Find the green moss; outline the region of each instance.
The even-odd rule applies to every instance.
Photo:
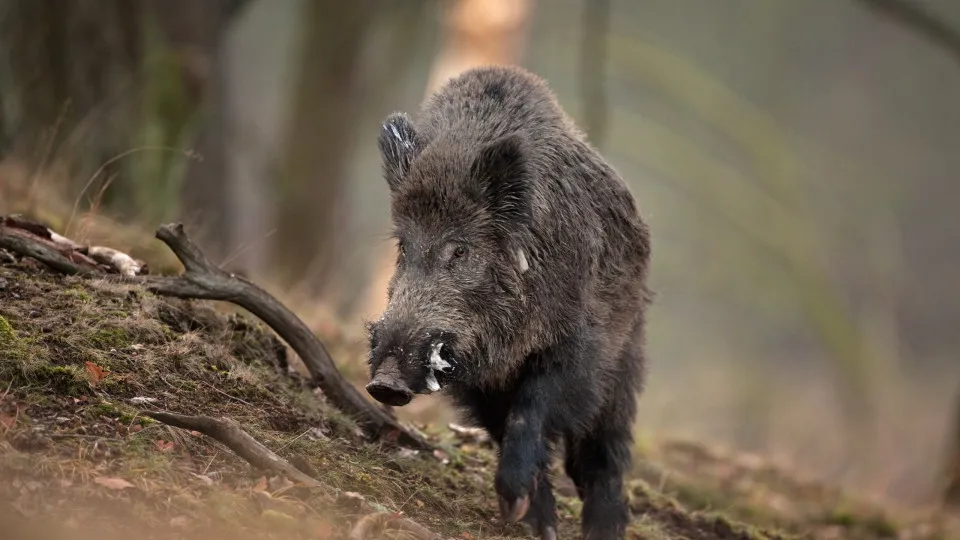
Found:
[[[0,316],[0,346],[5,347],[11,347],[16,345],[19,341],[10,323],[2,316]]]
[[[85,410],[85,414],[89,418],[96,419],[101,416],[118,420],[122,423],[129,424],[138,418],[136,411],[128,407],[105,401],[88,406]]]
[[[62,291],[63,295],[73,298],[82,303],[88,303],[93,300],[91,296],[83,288],[77,287],[73,287]]]
[[[857,520],[850,512],[844,509],[835,509],[824,521],[829,524],[842,526],[848,528],[854,526]]]
[[[866,518],[864,524],[865,528],[875,535],[882,538],[896,538],[898,535],[898,531],[899,527],[889,517],[882,515],[873,515]]]
[[[51,386],[58,394],[76,397],[89,391],[89,381],[85,372],[80,368],[72,365],[58,366],[40,363],[33,363],[25,366],[25,376],[33,382]]]
[[[858,515],[844,507],[840,507],[832,510],[825,518],[824,522],[831,525],[837,525],[849,529],[859,529],[867,532],[872,536],[880,538],[893,538],[898,536],[899,527],[892,519],[885,515],[874,513],[866,515]]]
[[[117,328],[100,328],[90,338],[90,344],[98,348],[106,350],[113,349],[121,349],[129,346],[133,343],[128,334],[125,330]]]
[[[17,335],[10,323],[2,316],[0,316],[0,361],[7,360],[12,360],[18,363],[25,362],[29,356],[29,353],[26,341]]]

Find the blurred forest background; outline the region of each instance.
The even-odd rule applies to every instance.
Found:
[[[628,181],[654,237],[652,286],[657,295],[649,326],[650,372],[637,427],[644,436],[684,436],[768,455],[823,477],[904,502],[923,502],[941,493],[960,432],[960,224],[955,212],[960,189],[960,2],[947,0],[592,0],[0,0],[0,213],[23,212],[78,240],[100,241],[148,259],[155,270],[176,267],[151,233],[161,221],[183,220],[210,256],[270,289],[321,333],[341,332],[355,353],[336,358],[359,386],[366,382],[362,320],[379,315],[394,254],[388,233],[388,194],[375,144],[380,122],[391,110],[414,112],[425,95],[458,71],[483,63],[520,63],[548,79],[563,105]],[[396,412],[404,417],[445,421],[453,418],[442,398],[429,395]]]

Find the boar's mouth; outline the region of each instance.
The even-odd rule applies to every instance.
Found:
[[[382,363],[373,379],[366,386],[367,392],[376,400],[387,405],[398,407],[408,404],[413,398],[413,392],[402,379],[397,359],[393,357],[389,357]]]

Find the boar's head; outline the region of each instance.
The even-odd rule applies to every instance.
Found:
[[[388,305],[380,320],[369,324],[371,380],[366,389],[378,401],[395,406],[405,405],[417,394],[431,393],[450,383],[474,384],[494,376],[514,335],[522,331],[523,301],[521,276],[531,264],[522,246],[529,231],[530,211],[524,141],[517,133],[478,142],[460,134],[442,134],[427,143],[418,133],[408,117],[396,112],[388,117],[378,140],[386,179],[391,192],[391,211],[398,251],[397,265],[388,287]]]

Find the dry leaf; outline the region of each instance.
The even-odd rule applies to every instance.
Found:
[[[252,486],[253,491],[265,491],[267,487],[267,480],[265,476],[262,476],[253,487]]]
[[[164,452],[168,452],[174,448],[174,443],[171,441],[156,440],[155,445],[159,451]]]
[[[1,424],[8,429],[12,428],[16,421],[16,418],[0,412],[0,424]]]
[[[95,383],[100,381],[110,372],[106,370],[94,363],[89,361],[85,361],[85,368],[92,382]]]
[[[135,487],[132,483],[120,478],[104,477],[96,477],[94,482],[109,489],[118,490]]]

